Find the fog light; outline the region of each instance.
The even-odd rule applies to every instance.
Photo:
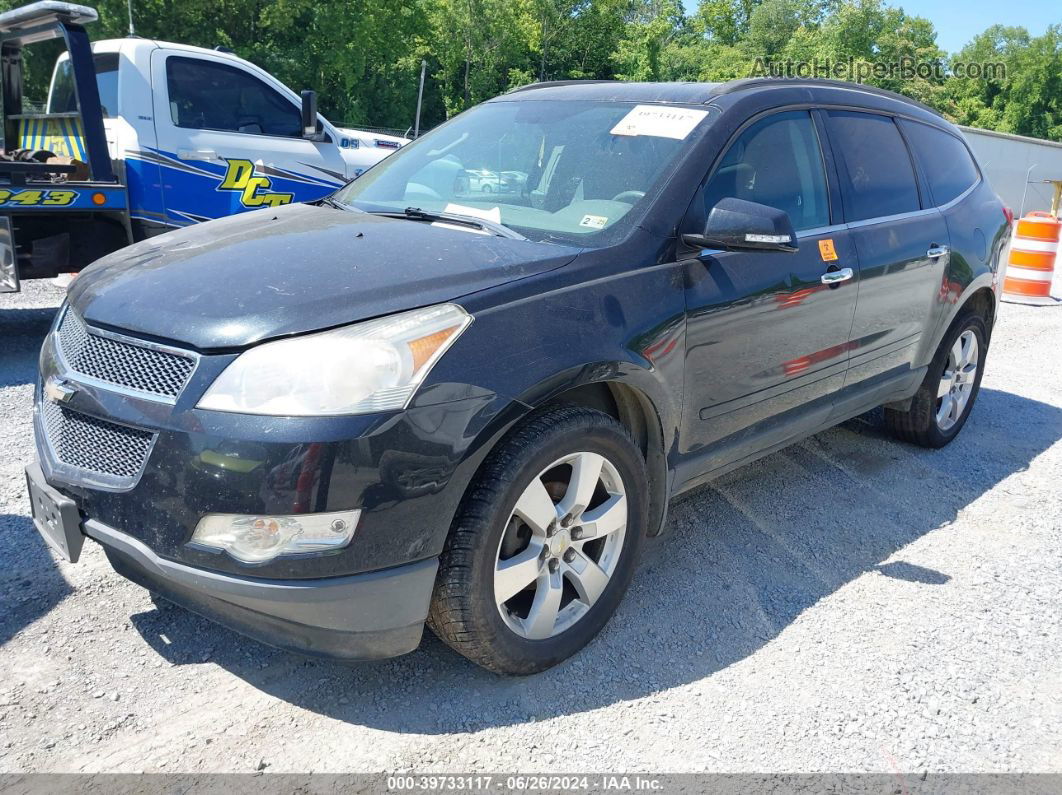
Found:
[[[300,554],[331,551],[345,547],[350,541],[360,517],[360,510],[338,512],[303,514],[280,516],[225,514],[208,514],[200,520],[192,536],[191,543],[224,551],[237,560],[246,563],[262,563],[284,554]]]

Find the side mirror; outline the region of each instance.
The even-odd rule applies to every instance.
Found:
[[[761,204],[734,198],[724,198],[713,207],[709,215],[703,235],[687,234],[682,236],[683,242],[694,248],[721,248],[729,250],[756,250],[794,252],[798,250],[795,232],[787,212]]]
[[[312,139],[317,137],[317,104],[316,91],[305,89],[301,91],[301,113],[302,137]]]

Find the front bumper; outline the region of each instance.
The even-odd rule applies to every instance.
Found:
[[[312,656],[348,661],[388,658],[409,652],[419,646],[439,559],[432,558],[394,568],[350,576],[307,580],[275,580],[253,579],[194,568],[158,557],[144,544],[95,520],[87,520],[83,526],[84,534],[100,543],[115,570],[130,580],[194,612],[267,645]]]
[[[163,400],[76,372],[58,349],[55,329],[43,344],[35,402],[34,425],[42,472],[38,479],[55,493],[54,503],[77,507],[70,537],[79,546],[82,533],[102,544],[114,568],[121,574],[179,604],[267,644],[311,655],[350,660],[381,658],[408,652],[418,645],[429,605],[438,559],[463,494],[491,445],[525,410],[504,396],[469,385],[446,382],[423,388],[410,406],[401,412],[333,417],[268,417],[198,410],[199,397],[236,354],[197,354],[195,367],[176,397]],[[361,514],[352,541],[342,549],[320,554],[284,555],[253,566],[190,542],[194,529],[205,514],[283,515],[356,510]],[[148,349],[160,343],[121,337],[119,344]],[[125,441],[149,438],[147,445],[132,449]],[[87,335],[121,336],[86,326]]]
[[[201,355],[185,390],[172,402],[155,400],[87,378],[72,370],[59,354],[54,330],[42,347],[34,420],[37,447],[46,482],[76,503],[83,516],[132,537],[165,561],[250,579],[286,580],[335,578],[393,568],[439,555],[463,493],[489,448],[483,442],[496,438],[522,414],[522,407],[503,396],[462,384],[443,384],[424,389],[404,412],[332,417],[267,417],[206,411],[195,408],[200,397],[235,354]],[[285,515],[356,510],[362,513],[351,544],[332,553],[284,556],[253,566],[189,543],[199,521],[207,514]],[[139,473],[121,483],[107,482],[94,472],[79,470],[57,454],[45,430],[45,412],[57,405],[42,386],[55,379],[74,392],[62,402],[62,411],[87,421],[107,423],[150,438]],[[84,444],[81,434],[79,455],[111,450],[109,444]]]

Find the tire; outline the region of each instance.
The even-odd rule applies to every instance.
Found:
[[[588,408],[569,406],[540,411],[519,425],[489,454],[461,503],[443,551],[428,618],[428,628],[459,654],[496,673],[519,675],[538,673],[557,664],[590,643],[616,610],[630,582],[647,528],[648,480],[644,459],[626,429],[612,417]],[[599,474],[591,488],[569,488],[575,483],[590,484],[597,462],[601,458]],[[589,519],[601,519],[599,535]],[[499,589],[511,595],[495,601]],[[578,508],[581,500],[588,499],[585,512]]]
[[[976,400],[984,370],[988,338],[984,321],[979,315],[968,313],[957,319],[944,337],[929,367],[925,378],[907,411],[886,408],[884,413],[886,425],[893,434],[902,440],[928,448],[941,448],[953,440],[965,424]],[[965,343],[972,338],[975,343],[976,360],[971,371],[968,363],[958,368],[958,381],[956,377],[955,358],[961,351],[966,351]],[[949,375],[952,374],[952,390],[940,397]],[[962,399],[961,406],[954,402],[949,404],[950,409],[947,413],[943,412],[945,401],[957,401],[960,395]]]

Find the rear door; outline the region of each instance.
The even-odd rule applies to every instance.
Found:
[[[346,167],[337,145],[330,140],[316,142],[302,138],[300,109],[294,99],[259,75],[230,60],[188,51],[159,49],[152,56],[154,111],[158,145],[155,155],[162,168],[164,201],[169,222],[181,225],[249,210],[320,198],[345,182]]]
[[[825,112],[831,145],[837,162],[845,220],[858,256],[860,276],[857,306],[851,336],[851,358],[846,384],[856,384],[921,365],[915,361],[923,335],[932,333],[932,323],[948,264],[950,240],[944,219],[932,203],[914,165],[906,142],[894,117],[874,113],[832,110]]]
[[[689,265],[687,296],[687,340],[683,448],[690,457],[691,470],[707,472],[816,427],[830,413],[833,393],[841,388],[848,359],[848,342],[856,301],[858,274],[855,252],[844,227],[831,221],[830,165],[812,114],[805,110],[775,112],[752,123],[731,142],[695,201],[693,211],[705,217],[721,198],[734,197],[786,210],[798,235],[798,252],[706,251]],[[822,282],[823,274],[850,268],[850,279],[828,286]]]
[[[981,180],[981,174],[965,142],[957,134],[920,122],[903,119],[899,124],[924,175],[934,205],[938,207],[947,225],[950,240],[949,269],[943,281],[935,326],[939,327],[975,273],[983,267],[990,254],[987,241],[996,237],[1001,215],[997,206],[985,208],[984,202],[970,201],[973,190]]]

